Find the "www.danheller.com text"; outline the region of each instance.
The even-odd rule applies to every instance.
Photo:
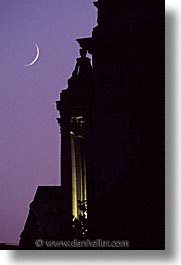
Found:
[[[126,248],[130,247],[130,242],[127,240],[104,240],[100,239],[92,240],[87,239],[85,240],[81,240],[75,239],[71,241],[65,240],[59,240],[61,241],[53,240],[49,240],[37,239],[35,242],[35,246],[38,248],[44,248],[42,247],[51,248]]]

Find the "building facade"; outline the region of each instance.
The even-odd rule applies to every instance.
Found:
[[[60,101],[57,101],[57,109],[60,113],[60,118],[57,119],[61,129],[61,181],[65,191],[65,195],[68,206],[67,219],[67,231],[71,231],[72,222],[87,218],[87,155],[88,129],[90,118],[90,111],[91,93],[93,85],[92,67],[90,60],[86,55],[86,49],[80,49],[80,58],[77,58],[77,62],[71,78],[68,81],[68,88],[62,91],[60,97]],[[86,232],[84,227],[82,233]],[[86,224],[82,224],[83,228]],[[69,217],[72,216],[72,219]]]
[[[56,107],[60,112],[60,118],[62,148],[61,152],[62,166],[61,176],[62,180],[62,185],[67,186],[67,192],[72,190],[69,200],[72,214],[78,217],[77,206],[77,201],[82,198],[87,200],[88,234],[89,238],[116,239],[128,239],[132,249],[164,249],[164,243],[164,113],[164,1],[135,1],[129,0],[120,5],[118,1],[100,0],[94,4],[98,11],[98,25],[93,29],[92,37],[77,40],[83,50],[87,50],[92,56],[92,75],[82,74],[84,82],[75,84],[74,73],[69,81],[69,88],[61,93],[61,98]],[[80,133],[77,137],[70,129],[73,119],[80,128],[81,121],[86,133],[84,139]],[[86,198],[81,197],[79,190],[83,188],[80,180],[83,174],[86,180]],[[85,148],[82,155],[78,153],[83,146]],[[84,161],[80,167],[80,159]],[[85,67],[81,67],[84,73]],[[85,163],[85,167],[81,166]]]
[[[80,45],[80,56],[69,80],[67,88],[60,93],[60,99],[55,103],[60,116],[57,120],[60,127],[61,139],[61,170],[60,174],[62,187],[39,187],[30,208],[30,212],[21,237],[20,244],[21,248],[34,248],[34,242],[35,238],[51,239],[66,240],[77,238],[81,239],[128,240],[130,249],[165,249],[165,145],[164,87],[164,59],[165,55],[164,42],[164,0],[145,1],[141,0],[127,0],[120,5],[120,1],[112,0],[98,0],[94,4],[98,12],[97,26],[93,29],[92,37],[77,40]],[[48,215],[49,222],[45,224],[44,217]],[[87,52],[92,55],[92,61],[87,56]],[[41,213],[42,204],[45,211]],[[53,210],[51,205],[56,206]]]

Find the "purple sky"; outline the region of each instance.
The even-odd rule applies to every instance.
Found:
[[[56,119],[58,113],[55,108],[55,101],[59,99],[59,94],[62,89],[67,87],[67,80],[70,76],[75,64],[75,58],[79,56],[76,38],[91,36],[92,29],[96,24],[97,14],[91,0],[1,0],[0,3],[0,242],[17,243],[29,210],[29,204],[33,198],[38,185],[60,185],[60,152],[59,148],[60,144],[60,138],[59,129]],[[24,65],[30,62],[35,56],[35,42],[40,46],[40,58],[32,67],[24,67]]]

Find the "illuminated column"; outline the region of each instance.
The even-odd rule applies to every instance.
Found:
[[[78,201],[83,202],[87,201],[86,180],[86,170],[85,149],[85,121],[82,116],[72,116],[71,119],[71,128],[70,132],[71,138],[71,148],[72,170],[72,213],[74,217],[74,218],[78,218],[81,213],[80,209],[78,207]]]
[[[71,153],[72,169],[72,214],[76,219],[78,216],[78,215],[77,208],[78,210],[77,203],[77,192],[76,175],[76,165],[75,150],[74,137],[73,132],[70,132],[71,136]]]

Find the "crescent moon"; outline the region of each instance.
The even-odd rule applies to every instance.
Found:
[[[37,44],[35,42],[36,51],[36,55],[34,59],[28,64],[24,65],[26,67],[34,65],[35,63],[38,59],[40,55],[40,50]]]

